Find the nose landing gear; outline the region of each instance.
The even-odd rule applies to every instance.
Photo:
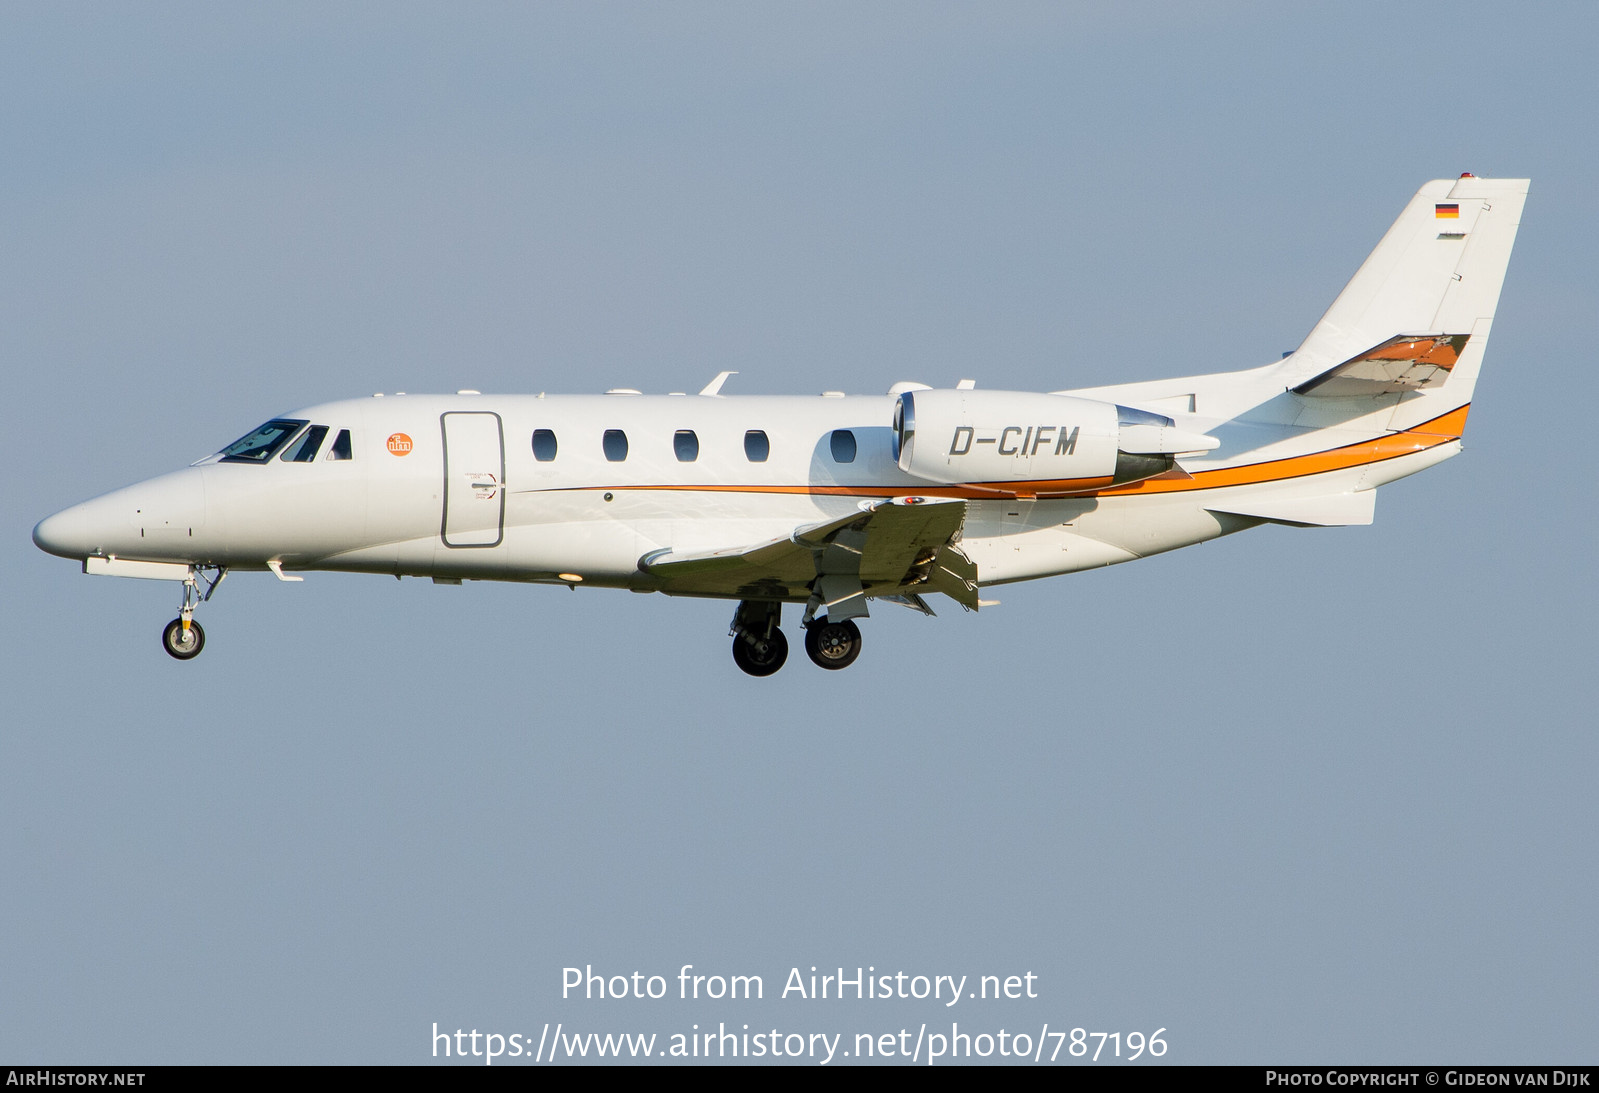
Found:
[[[162,641],[164,650],[175,659],[188,660],[197,656],[204,647],[205,635],[202,627],[192,619],[198,605],[209,600],[226,575],[226,569],[219,567],[196,566],[191,568],[185,582],[179,617],[171,621],[163,630]],[[201,594],[198,583],[203,580],[207,586]],[[207,571],[214,569],[215,576],[211,577]]]

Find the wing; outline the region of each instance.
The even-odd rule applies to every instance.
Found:
[[[977,606],[977,569],[956,546],[965,517],[966,501],[897,496],[863,503],[858,511],[827,522],[799,526],[787,536],[744,546],[693,553],[659,550],[641,557],[638,568],[661,583],[658,589],[667,593],[786,600],[818,600],[835,620],[865,615],[868,596],[915,597],[926,590],[944,592],[971,609]]]

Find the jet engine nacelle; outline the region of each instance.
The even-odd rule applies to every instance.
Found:
[[[1219,445],[1215,439],[1177,430],[1171,418],[1114,404],[1064,395],[955,389],[906,391],[899,396],[894,416],[895,452],[901,470],[930,481],[948,484],[1027,485],[1032,493],[1067,493],[1154,477],[1173,468],[1178,452],[1208,450]]]

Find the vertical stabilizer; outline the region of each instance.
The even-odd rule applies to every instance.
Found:
[[[1298,349],[1278,367],[1285,386],[1306,394],[1354,394],[1363,377],[1382,376],[1381,366],[1405,355],[1390,345],[1405,335],[1434,338],[1422,347],[1451,345],[1454,350],[1441,353],[1449,366],[1428,380],[1426,367],[1389,363],[1390,375],[1408,374],[1379,393],[1407,392],[1391,427],[1405,428],[1470,402],[1530,182],[1524,179],[1483,179],[1467,175],[1455,180],[1434,180],[1423,186]]]

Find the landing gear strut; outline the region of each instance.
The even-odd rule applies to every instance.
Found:
[[[773,674],[783,666],[788,653],[788,642],[779,627],[781,602],[740,601],[733,620],[730,633],[733,638],[732,652],[734,661],[741,670],[753,676],[761,677]]]
[[[824,618],[818,621],[812,621],[806,630],[805,645],[806,651],[811,660],[820,667],[831,670],[843,669],[853,663],[861,651],[862,636],[854,621],[847,619],[837,622],[833,622]]]
[[[162,638],[163,649],[171,656],[180,660],[191,660],[202,651],[205,641],[204,629],[192,618],[198,605],[209,600],[226,575],[226,569],[219,567],[196,566],[191,568],[185,580],[180,615],[164,628]],[[207,586],[202,594],[198,583],[203,580]],[[213,578],[208,573],[212,568],[216,572]]]

